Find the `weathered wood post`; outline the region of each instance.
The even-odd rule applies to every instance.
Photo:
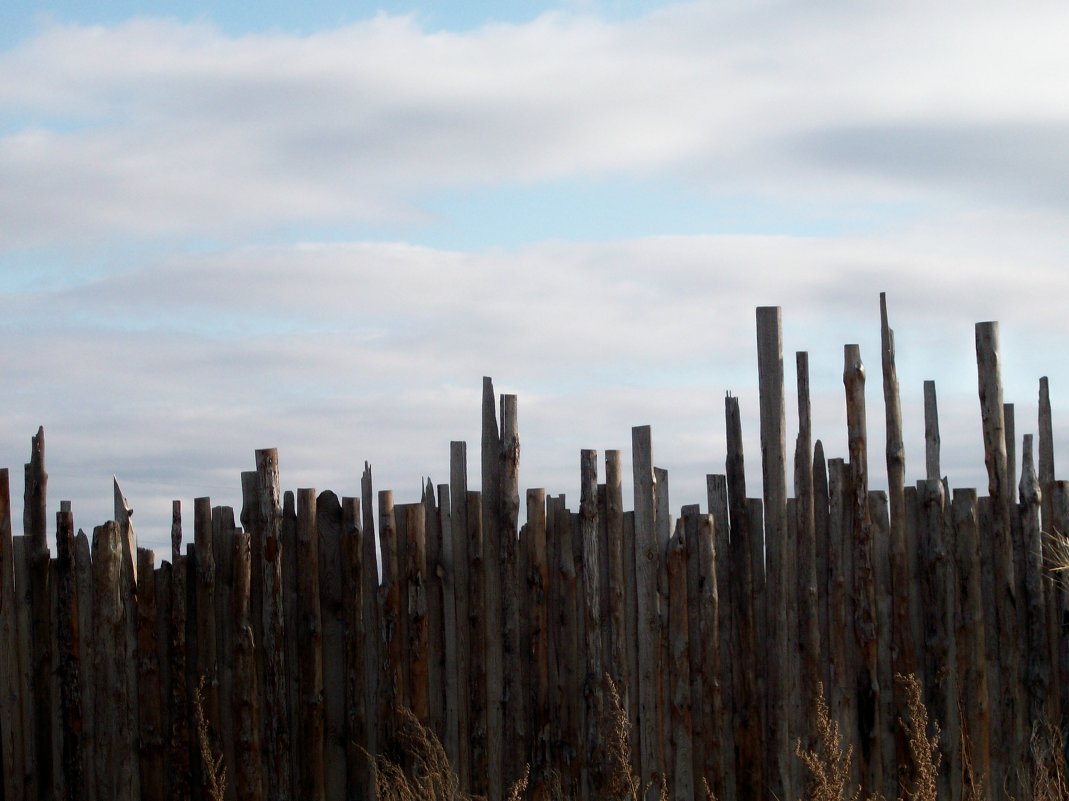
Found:
[[[28,773],[25,749],[32,746],[32,742],[25,742],[24,738],[28,733],[21,723],[23,718],[22,705],[29,702],[28,694],[20,692],[19,681],[22,671],[19,663],[17,601],[15,582],[14,547],[12,534],[9,473],[6,467],[0,470],[0,639],[5,645],[0,651],[0,752],[5,799],[27,799],[26,781]]]
[[[171,579],[170,622],[169,626],[171,691],[170,701],[171,719],[169,754],[171,789],[174,799],[186,799],[190,797],[192,783],[191,768],[191,747],[189,723],[191,718],[189,702],[190,690],[188,683],[187,623],[188,619],[187,600],[187,585],[188,567],[187,558],[182,552],[182,540],[183,536],[181,502],[177,500],[172,502],[171,553],[172,572]],[[95,761],[92,768],[95,775]]]
[[[853,564],[854,581],[853,592],[855,601],[853,627],[859,660],[855,681],[860,749],[858,754],[862,779],[862,792],[867,795],[883,790],[882,764],[879,739],[881,732],[879,686],[877,666],[877,621],[873,532],[869,506],[866,413],[864,390],[865,372],[858,345],[846,345],[844,351],[844,384],[846,392],[848,439],[850,456],[852,540],[854,553]]]
[[[137,643],[136,663],[138,670],[137,684],[139,733],[140,748],[139,754],[141,798],[145,801],[166,799],[162,700],[158,643],[156,637],[157,617],[154,568],[156,556],[152,550],[137,548],[140,587],[136,597]]]
[[[235,737],[235,763],[233,773],[235,780],[235,793],[238,801],[256,801],[264,796],[261,745],[261,724],[259,710],[258,678],[255,663],[255,645],[251,617],[251,534],[238,532],[231,539],[233,578],[233,625],[234,669],[235,678],[231,708]]]
[[[483,377],[481,458],[481,509],[484,546],[483,565],[485,588],[484,601],[485,605],[486,641],[487,741],[488,774],[486,778],[489,797],[494,799],[502,797],[504,786],[504,743],[504,671],[502,587],[502,533],[500,527],[501,489],[501,436],[497,421],[496,398],[491,377]]]
[[[328,490],[319,494],[315,503],[316,515],[315,521],[318,537],[318,556],[319,604],[321,628],[321,656],[323,691],[323,760],[325,797],[329,799],[345,798],[347,783],[346,750],[346,711],[345,679],[347,626],[344,612],[342,540],[343,534],[343,513],[341,501],[334,492]]]
[[[60,510],[57,514],[57,554],[53,575],[57,598],[55,626],[57,643],[56,658],[60,690],[61,752],[62,786],[65,790],[65,797],[73,801],[80,801],[84,796],[81,755],[81,735],[83,730],[79,629],[80,603],[89,601],[79,599],[75,561],[75,538],[73,516],[70,501],[62,501]],[[150,746],[155,749],[163,744],[154,739]],[[3,641],[9,645],[14,643],[14,638]],[[4,714],[4,709],[0,706],[0,715]],[[159,730],[152,732],[158,737]]]
[[[371,724],[365,690],[368,678],[364,651],[374,633],[367,630],[365,619],[365,570],[376,570],[374,565],[368,566],[364,561],[364,536],[362,527],[360,498],[345,496],[342,500],[342,524],[341,547],[342,573],[342,607],[347,633],[344,644],[345,761],[349,796],[371,797],[372,792],[368,742]]]
[[[991,510],[997,647],[1000,658],[1000,675],[997,717],[999,734],[991,741],[998,744],[999,754],[993,759],[1000,771],[992,776],[993,782],[1011,795],[1018,795],[1020,786],[1016,772],[1010,769],[1022,753],[1023,739],[1019,694],[1018,662],[1014,626],[1016,619],[1017,604],[1011,535],[1010,504],[1002,385],[1001,381],[998,322],[976,323],[976,346],[978,370],[978,385]]]
[[[975,489],[959,490],[953,492],[952,517],[954,532],[955,561],[958,575],[955,585],[958,589],[955,639],[958,685],[963,698],[961,727],[969,749],[968,757],[974,779],[984,787],[990,787],[990,701],[988,691],[986,646],[979,541],[980,534],[977,519],[977,501]]]
[[[685,520],[678,520],[674,534],[669,541],[666,557],[668,584],[668,658],[667,669],[669,682],[668,699],[671,738],[670,771],[670,797],[676,801],[694,801],[693,764],[694,760],[691,712],[691,689],[689,655],[688,585],[685,528]]]
[[[788,703],[792,665],[787,650],[787,588],[786,584],[788,543],[785,436],[785,407],[781,308],[760,306],[757,310],[757,332],[765,541],[768,555],[768,641],[769,657],[767,665],[768,689],[767,747],[766,754],[769,793],[779,798],[793,797]]]
[[[525,567],[527,588],[527,603],[526,616],[529,621],[530,633],[528,658],[531,663],[525,675],[529,678],[526,708],[528,712],[527,730],[530,744],[533,797],[541,801],[545,796],[545,771],[550,767],[549,693],[549,593],[550,583],[547,553],[546,499],[544,489],[528,489],[527,494],[527,563]]]
[[[1033,457],[1033,435],[1025,435],[1023,442],[1023,465],[1020,486],[1020,516],[1025,549],[1024,572],[1024,598],[1027,617],[1026,683],[1028,702],[1028,721],[1030,725],[1047,720],[1047,701],[1050,675],[1044,585],[1043,547],[1041,525],[1042,492],[1035,469]]]
[[[526,761],[527,739],[523,707],[522,674],[527,665],[520,658],[517,542],[518,538],[520,441],[518,426],[517,396],[508,394],[500,396],[500,435],[496,489],[498,494],[497,525],[500,592],[502,672],[501,695],[501,719],[502,723],[501,752],[502,781],[505,789],[522,775]]]
[[[280,493],[277,449],[256,450],[257,485],[259,490],[259,523],[262,527],[262,597],[264,681],[263,694],[263,718],[265,757],[264,784],[269,801],[281,801],[292,798],[293,776],[290,763],[290,726],[287,710],[287,697],[285,671],[285,629],[280,538],[281,516]]]
[[[23,516],[27,552],[29,588],[32,661],[31,679],[32,683],[33,727],[31,734],[34,753],[34,781],[39,791],[51,793],[53,781],[52,720],[52,701],[51,682],[53,657],[51,645],[51,610],[49,576],[49,551],[47,539],[47,489],[48,475],[45,469],[45,438],[42,426],[31,440],[31,459],[25,466],[24,511]]]
[[[469,594],[470,590],[469,567],[467,473],[466,442],[452,441],[450,445],[450,463],[449,506],[453,561],[456,628],[456,724],[458,732],[455,762],[461,787],[471,792],[471,755],[469,733],[471,729],[471,678],[470,673],[471,639]]]
[[[582,692],[585,704],[585,727],[582,757],[588,792],[593,799],[602,792],[598,755],[600,743],[599,736],[599,720],[603,710],[601,645],[602,633],[601,628],[599,546],[598,540],[599,526],[597,502],[597,450],[585,449],[581,451],[581,488],[579,518],[579,535],[582,557],[582,615],[584,619],[583,666]]]
[[[735,689],[734,738],[736,748],[735,773],[736,789],[740,801],[755,801],[765,798],[763,767],[764,736],[762,705],[757,683],[759,673],[758,666],[753,553],[755,535],[750,531],[747,504],[743,443],[738,398],[728,395],[725,400],[726,434],[727,441],[726,478],[730,525],[730,558],[734,580],[733,587],[734,635],[739,648],[733,666],[732,680]]]
[[[657,713],[657,685],[661,672],[659,644],[661,639],[657,589],[657,573],[660,560],[655,521],[656,495],[653,468],[651,430],[649,426],[632,428],[632,451],[635,521],[636,611],[638,623],[638,673],[637,677],[638,720],[632,722],[638,727],[641,758],[641,782],[643,787],[651,786],[647,796],[651,801],[657,797],[656,783],[667,779],[664,766],[658,758],[661,735]]]

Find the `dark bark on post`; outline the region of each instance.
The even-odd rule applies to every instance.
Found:
[[[816,545],[816,580],[818,591],[818,619],[822,660],[820,679],[825,689],[826,698],[831,689],[831,676],[829,654],[830,645],[829,618],[829,487],[827,464],[824,453],[822,441],[817,440],[814,446],[813,471],[814,503],[814,525]]]
[[[561,690],[559,755],[564,793],[569,797],[586,799],[586,788],[582,781],[583,758],[583,711],[582,694],[583,680],[582,643],[580,625],[582,613],[579,585],[579,568],[576,559],[576,542],[579,538],[578,517],[565,508],[562,499],[556,510],[555,534],[558,545],[557,549],[560,593],[559,603],[558,678]]]
[[[217,662],[215,668],[217,679],[217,692],[220,702],[219,735],[225,765],[232,765],[236,762],[234,720],[228,700],[233,698],[234,667],[233,618],[233,595],[232,539],[237,530],[233,508],[219,505],[211,510],[212,547],[215,566],[214,607]],[[255,491],[255,472],[242,472],[243,488],[243,498],[246,481]],[[228,782],[226,789],[226,801],[236,801],[236,783]]]
[[[295,493],[288,490],[283,493],[279,540],[281,551],[281,598],[283,614],[287,632],[284,641],[286,717],[290,733],[289,768],[294,787],[293,792],[297,792],[300,785],[302,754],[302,741],[300,735],[300,677],[301,671],[299,627],[301,618],[298,588],[298,555],[297,532],[298,524]]]
[[[829,629],[828,658],[830,677],[827,693],[830,715],[838,723],[846,745],[854,745],[857,738],[857,724],[854,705],[852,661],[850,588],[852,584],[852,554],[850,532],[852,516],[849,500],[852,496],[851,481],[843,459],[828,460],[829,509],[828,542],[828,591]]]
[[[877,649],[877,679],[880,687],[879,700],[879,724],[878,734],[882,784],[880,791],[885,798],[895,797],[899,787],[897,771],[898,765],[896,754],[896,733],[900,727],[891,689],[895,682],[893,669],[892,646],[892,606],[891,567],[889,551],[889,507],[887,495],[884,491],[869,491],[870,518],[872,522],[874,571],[878,640]]]

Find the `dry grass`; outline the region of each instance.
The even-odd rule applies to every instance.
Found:
[[[1069,801],[1069,787],[1067,783],[1062,731],[1048,722],[1036,724],[1033,728],[1030,743],[1033,767],[1033,796],[1036,801]]]
[[[1064,588],[1069,587],[1069,539],[1055,529],[1051,532],[1042,532],[1046,565],[1054,580]]]
[[[803,801],[856,801],[860,796],[860,787],[855,788],[851,793],[848,789],[852,757],[852,746],[843,749],[838,723],[830,717],[822,684],[818,684],[816,703],[816,745],[811,749],[804,749],[800,739],[796,741],[795,753],[800,758],[807,773],[807,786]]]
[[[922,692],[919,680],[913,675],[903,676],[899,674],[895,678],[905,689],[907,696],[907,707],[908,721],[900,720],[907,737],[911,760],[911,778],[904,790],[904,798],[908,801],[937,801],[937,789],[938,773],[941,757],[938,744],[940,732],[938,722],[933,724],[934,735],[928,736],[928,714],[922,699]]]
[[[210,801],[224,801],[226,784],[226,769],[223,763],[223,753],[213,754],[211,733],[204,712],[204,697],[205,677],[202,675],[193,693],[193,704],[199,749],[204,771],[206,789]]]

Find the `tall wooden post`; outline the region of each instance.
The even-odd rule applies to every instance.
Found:
[[[993,775],[992,781],[1011,795],[1019,795],[1019,783],[1014,771],[1007,768],[1015,762],[1023,746],[1020,715],[1018,665],[1016,657],[1014,624],[1016,620],[1017,603],[1011,535],[1010,504],[1003,398],[1000,364],[998,325],[995,321],[976,324],[976,345],[978,369],[978,383],[992,520],[992,542],[995,590],[995,609],[997,632],[997,648],[1000,655],[1000,675],[997,717],[999,735],[991,741],[998,744],[1001,752],[994,762],[1005,771],[1002,775]]]
[[[786,575],[788,546],[785,438],[785,408],[781,308],[760,306],[757,310],[757,331],[765,540],[769,555],[768,572],[768,717],[767,722],[768,740],[766,753],[769,793],[779,798],[793,797],[788,705],[791,664],[787,652],[787,588],[782,581]]]

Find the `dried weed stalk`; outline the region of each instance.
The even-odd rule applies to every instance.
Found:
[[[413,767],[408,774],[393,760],[381,755],[371,759],[376,794],[379,801],[475,801],[460,790],[459,781],[437,736],[419,721],[409,709],[400,708],[399,713],[401,721],[399,740]],[[506,797],[507,801],[520,801],[528,787],[529,766],[521,778],[511,786]]]
[[[210,801],[224,801],[226,784],[226,769],[223,763],[223,753],[213,754],[211,733],[204,712],[204,689],[206,680],[203,674],[193,692],[193,705],[200,755],[203,763],[206,787]]]
[[[860,795],[860,786],[848,793],[848,786],[851,768],[852,746],[843,749],[838,723],[830,717],[822,683],[818,683],[816,697],[816,745],[811,749],[803,748],[800,738],[796,742],[795,753],[801,760],[808,776],[807,786],[803,801],[857,801]]]
[[[923,702],[920,681],[912,674],[905,676],[898,674],[896,679],[906,691],[908,721],[899,721],[905,731],[910,753],[912,772],[911,781],[905,789],[905,798],[909,801],[937,801],[937,789],[938,773],[941,757],[938,746],[940,733],[938,722],[933,723],[933,736],[928,736],[928,717],[927,710]]]
[[[1030,740],[1030,745],[1033,767],[1033,794],[1035,801],[1069,801],[1069,786],[1066,779],[1066,767],[1063,746],[1063,738],[1060,729],[1049,722],[1035,722]]]

